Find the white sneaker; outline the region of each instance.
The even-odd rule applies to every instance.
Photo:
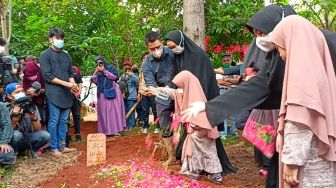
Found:
[[[158,128],[155,128],[154,132],[155,134],[160,132]]]
[[[148,128],[144,128],[143,131],[144,134],[148,133]]]

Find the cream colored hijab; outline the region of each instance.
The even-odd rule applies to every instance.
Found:
[[[336,78],[329,50],[325,38],[318,28],[301,16],[293,15],[285,18],[276,26],[272,33],[272,41],[277,45],[285,49],[287,55],[286,60],[286,64],[280,112],[280,116],[286,120],[304,124],[310,128],[319,141],[319,156],[330,161],[336,161],[336,136]],[[280,122],[279,128],[283,130],[283,122]]]

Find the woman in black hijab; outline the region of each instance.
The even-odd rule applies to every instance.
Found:
[[[182,32],[178,30],[173,31],[169,32],[166,38],[167,44],[172,50],[174,52],[177,66],[177,72],[182,72],[180,71],[186,70],[190,71],[194,76],[198,78],[202,87],[204,93],[208,101],[219,95],[219,92],[215,75],[212,65],[208,56],[204,50],[197,45],[188,37]],[[232,166],[227,156],[220,138],[216,138],[216,145],[218,157],[220,160],[223,170],[223,175],[228,174],[226,173],[236,172],[236,168]],[[179,144],[177,147],[177,159],[181,159],[181,150],[185,135],[183,135]],[[219,124],[223,122],[219,122]]]
[[[282,7],[275,5],[271,5],[262,9],[255,14],[247,24],[247,26],[256,37],[251,43],[244,60],[244,68],[249,67],[253,64],[253,68],[258,69],[257,75],[239,85],[238,87],[206,103],[205,108],[210,123],[214,126],[221,122],[223,118],[236,114],[242,111],[254,109],[258,111],[270,111],[274,114],[273,112],[280,108],[282,85],[285,65],[276,49],[267,45],[267,40],[260,42],[260,39],[264,39],[267,34],[271,33],[275,26],[281,21],[283,17],[294,14],[296,12],[289,6]],[[278,187],[278,155],[274,154],[271,160],[268,175],[266,179],[266,187],[269,188]],[[275,119],[273,117],[268,119]]]

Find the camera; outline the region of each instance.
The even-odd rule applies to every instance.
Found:
[[[13,101],[15,102],[7,104],[7,107],[9,107],[9,111],[10,111],[15,107],[17,106],[21,108],[19,109],[22,109],[20,113],[14,113],[12,112],[11,116],[19,116],[21,114],[29,113],[37,111],[35,105],[32,100],[32,97],[28,96],[26,96],[15,100]]]
[[[19,63],[17,61],[16,57],[12,56],[0,56],[0,85],[6,85],[12,82],[16,82],[15,75],[10,72],[15,68],[16,69],[20,68],[19,67]]]
[[[32,88],[34,89],[34,93],[37,94],[41,91],[41,84],[37,81],[36,81],[32,83]]]

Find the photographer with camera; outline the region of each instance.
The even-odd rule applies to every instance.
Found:
[[[14,129],[12,138],[10,144],[14,149],[15,153],[23,152],[29,149],[33,152],[33,156],[36,157],[37,155],[37,149],[42,147],[47,144],[50,140],[50,134],[46,131],[40,130],[41,128],[39,113],[36,107],[31,100],[31,97],[27,97],[24,91],[22,86],[17,83],[12,83],[7,85],[5,91],[7,95],[7,99],[10,105],[9,109],[11,117],[13,129]]]
[[[36,62],[36,60],[34,57],[26,61],[25,64],[25,68],[23,72],[24,73],[23,82],[23,88],[25,91],[27,95],[31,96],[34,103],[37,107],[41,118],[42,129],[46,131],[48,120],[48,110],[45,98],[45,85],[40,68]]]
[[[0,87],[4,88],[7,84],[17,82],[19,81],[17,74],[19,68],[19,64],[17,61],[16,57],[6,55],[6,47],[5,49],[6,44],[6,40],[2,38],[0,38]]]
[[[139,84],[139,80],[137,76],[131,71],[132,63],[127,60],[123,63],[125,74],[122,75],[119,80],[118,83],[121,88],[122,94],[124,99],[125,113],[128,113],[137,101],[137,89]],[[126,121],[126,130],[130,130],[134,128],[135,126],[135,112],[132,112],[131,114]]]
[[[11,122],[9,111],[5,103],[0,102],[0,164],[7,165],[14,164],[16,160],[16,156],[13,149],[9,144],[11,140],[13,133],[13,128]]]

